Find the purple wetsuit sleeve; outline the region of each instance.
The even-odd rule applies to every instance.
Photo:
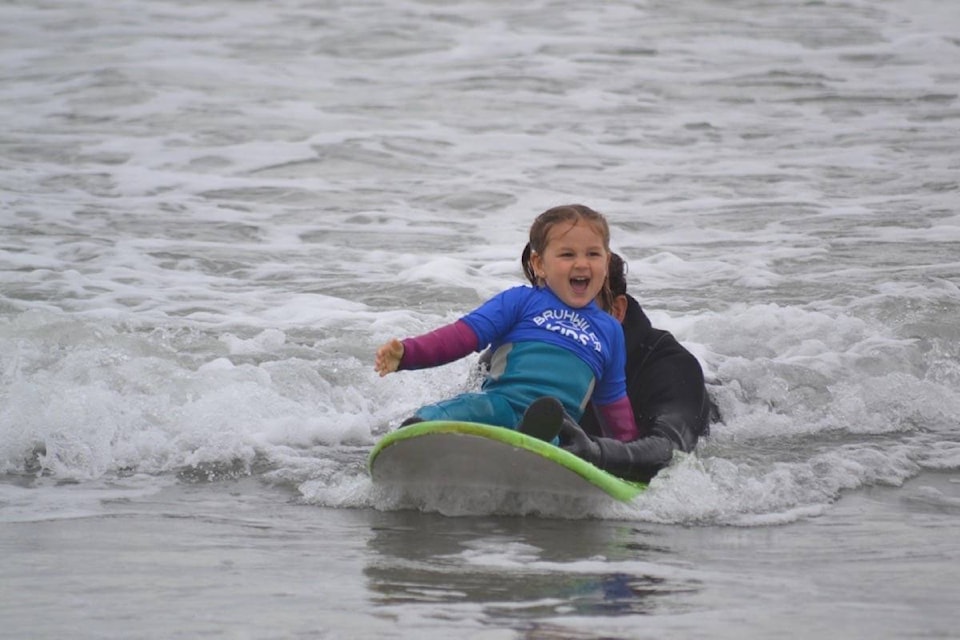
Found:
[[[399,368],[408,370],[428,368],[448,363],[461,358],[477,350],[478,346],[478,338],[472,329],[461,319],[455,322],[420,336],[403,340],[404,351]]]
[[[628,396],[623,396],[618,400],[606,405],[598,406],[604,422],[604,436],[624,442],[632,441],[638,438],[640,434],[636,423],[633,410]]]

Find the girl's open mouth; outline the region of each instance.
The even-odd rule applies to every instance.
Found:
[[[590,278],[583,277],[581,278],[571,278],[570,283],[572,290],[576,293],[584,293],[588,290],[590,282]]]

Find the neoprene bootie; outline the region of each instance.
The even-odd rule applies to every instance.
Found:
[[[545,396],[533,401],[526,410],[517,430],[522,433],[550,443],[555,440],[561,428],[565,414],[562,404],[556,398]]]

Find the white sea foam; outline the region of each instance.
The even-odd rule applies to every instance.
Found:
[[[0,444],[0,540],[4,549],[4,631],[13,637],[134,637],[207,636],[384,638],[675,637],[949,637],[955,634],[957,475],[960,470],[960,218],[957,211],[960,136],[960,3],[937,0],[603,2],[223,1],[0,2]],[[518,261],[532,218],[543,209],[579,201],[608,214],[614,248],[630,262],[629,286],[657,327],[672,331],[700,359],[723,418],[691,455],[680,455],[631,503],[432,488],[416,495],[371,483],[364,464],[374,442],[419,406],[476,386],[475,357],[435,369],[378,377],[372,369],[373,351],[386,339],[430,331],[523,279]]]
[[[326,504],[378,504],[362,481],[362,448],[421,404],[471,385],[473,361],[379,379],[371,370],[372,352],[385,339],[431,330],[522,279],[517,260],[533,215],[559,202],[580,201],[606,212],[613,226],[613,247],[628,259],[630,285],[657,326],[673,331],[700,359],[724,418],[692,462],[678,463],[635,509],[611,517],[685,521],[785,521],[824,508],[845,488],[902,481],[921,468],[955,468],[949,446],[960,412],[957,330],[956,99],[955,11],[938,4],[809,6],[787,24],[775,7],[745,21],[737,5],[509,7],[467,3],[456,10],[413,3],[348,7],[178,5],[151,1],[79,12],[69,4],[0,7],[7,29],[2,186],[0,369],[0,470],[94,480],[128,472],[268,473]],[[328,477],[318,458],[351,459],[350,474]],[[874,438],[883,438],[892,454],[875,457]]]

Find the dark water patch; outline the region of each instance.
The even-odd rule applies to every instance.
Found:
[[[111,174],[99,172],[77,172],[56,175],[42,180],[39,186],[49,192],[67,192],[76,190],[83,191],[91,195],[99,197],[117,197],[117,183]]]

